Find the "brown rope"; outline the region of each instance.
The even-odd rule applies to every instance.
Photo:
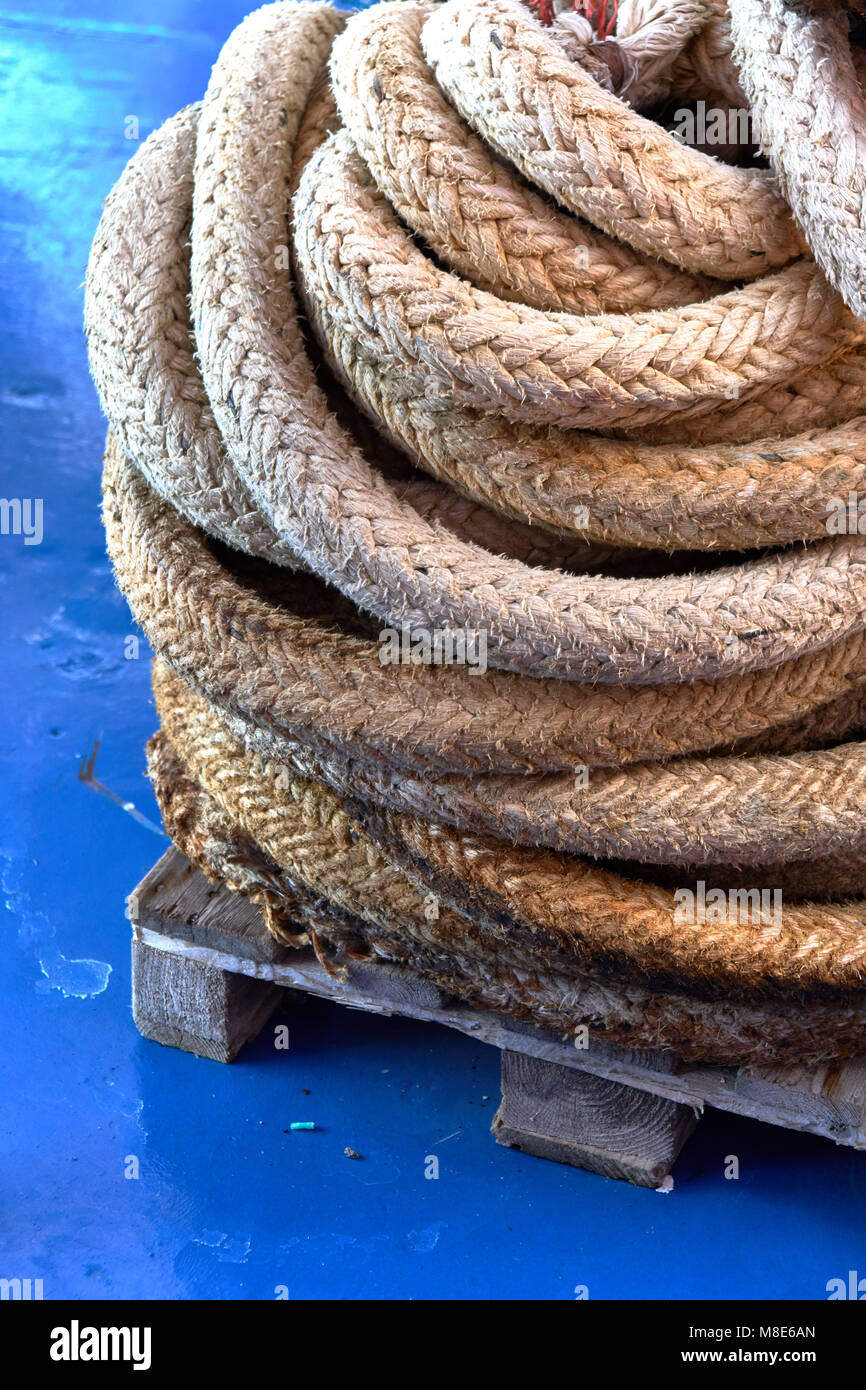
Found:
[[[415,816],[385,813],[369,801],[342,801],[315,780],[247,750],[205,703],[165,669],[157,666],[153,680],[157,704],[167,737],[196,781],[214,796],[246,833],[297,880],[342,907],[386,926],[417,910],[419,889],[426,904],[432,892],[440,906],[427,914],[432,921],[448,907],[495,933],[500,941],[568,973],[582,970],[660,984],[665,981],[714,999],[733,989],[741,998],[786,997],[840,998],[862,994],[864,951],[861,904],[789,905],[780,923],[760,927],[740,922],[727,910],[718,922],[680,923],[671,891],[640,880],[628,880],[582,861],[450,831]],[[384,895],[394,862],[408,878],[397,897]]]
[[[801,1001],[795,1011],[786,1003],[707,1000],[678,991],[651,990],[636,984],[551,968],[538,950],[509,946],[498,933],[472,922],[416,889],[396,865],[389,865],[376,880],[374,902],[364,893],[347,910],[339,907],[340,881],[322,844],[338,832],[333,818],[321,838],[317,872],[309,875],[319,886],[324,880],[335,898],[323,897],[319,887],[304,886],[294,874],[309,839],[308,821],[295,822],[292,833],[285,824],[271,842],[282,863],[260,850],[210,793],[191,777],[163,733],[149,744],[148,769],[166,825],[178,846],[212,879],[250,897],[262,909],[272,931],[285,945],[302,946],[310,936],[327,943],[332,956],[325,958],[332,971],[357,959],[400,963],[472,1005],[511,1015],[571,1040],[584,1025],[592,1038],[632,1047],[670,1048],[686,1059],[734,1065],[756,1061],[825,1060],[854,1051],[862,1044],[863,1006]],[[378,909],[384,901],[392,912],[390,927],[383,927]],[[348,836],[358,843],[359,831],[352,826]]]
[[[817,717],[838,701],[856,718],[866,675],[866,636],[860,634],[814,655],[746,676],[671,686],[606,687],[534,680],[494,670],[476,674],[461,666],[381,665],[378,643],[362,628],[337,627],[334,600],[311,580],[284,581],[275,600],[245,583],[170,506],[160,501],[110,438],[106,455],[104,515],[109,551],[121,587],[155,650],[216,704],[235,711],[257,726],[392,767],[421,772],[573,772],[578,765],[605,766],[676,756],[766,736]]]

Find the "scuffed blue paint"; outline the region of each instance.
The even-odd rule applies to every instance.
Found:
[[[67,959],[56,943],[56,928],[42,913],[28,909],[26,892],[12,887],[8,880],[13,867],[7,856],[1,856],[4,864],[0,873],[0,885],[5,909],[18,921],[18,940],[22,947],[34,953],[37,965],[43,978],[36,981],[36,991],[56,990],[65,998],[89,998],[104,991],[108,985],[111,969],[110,963],[91,959]]]
[[[432,1253],[438,1244],[441,1231],[445,1228],[444,1223],[438,1222],[433,1225],[419,1230],[413,1230],[408,1233],[407,1242],[410,1249],[416,1253],[427,1254]]]
[[[214,1251],[218,1260],[222,1263],[237,1264],[246,1263],[251,1250],[251,1242],[249,1238],[237,1236],[233,1237],[225,1233],[213,1231],[205,1231],[198,1237],[193,1237],[194,1243],[205,1247]]]
[[[46,950],[38,962],[48,988],[59,991],[64,997],[86,999],[102,992],[107,988],[112,967],[106,962],[85,959],[69,960],[55,947]]]

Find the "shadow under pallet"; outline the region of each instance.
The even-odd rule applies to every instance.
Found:
[[[501,1049],[502,1101],[491,1126],[494,1137],[502,1144],[643,1186],[660,1187],[706,1104],[790,1129],[819,1134],[855,1148],[866,1148],[866,1057],[819,1065],[728,1068],[683,1062],[669,1052],[629,1049],[592,1038],[584,1051],[555,1035],[464,1003],[402,966],[353,962],[339,977],[328,973],[311,950],[282,947],[268,932],[260,911],[245,897],[215,886],[177,850],[169,849],[129,896],[128,915],[133,927],[132,982],[134,1021],[144,1037],[221,1062],[230,1062],[265,1024],[287,989],[309,993],[366,1011],[401,1015],[453,1028]]]

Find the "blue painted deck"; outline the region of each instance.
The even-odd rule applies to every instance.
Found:
[[[677,1166],[672,1195],[643,1191],[498,1148],[487,1133],[498,1095],[498,1053],[432,1026],[374,1018],[310,1000],[290,1018],[292,1050],[277,1054],[263,1037],[228,1068],[143,1042],[132,1025],[125,895],[163,849],[157,836],[77,780],[79,760],[101,736],[98,775],[117,795],[158,816],[143,773],[142,745],[154,728],[147,659],[125,660],[124,639],[134,630],[106,561],[97,507],[104,424],[88,376],[81,323],[81,281],[102,199],[134,147],[124,136],[125,119],[137,115],[142,136],[203,91],[221,40],[244,14],[244,4],[213,0],[130,0],[121,8],[88,0],[45,0],[0,13],[0,158],[2,162],[0,429],[2,496],[44,498],[44,540],[28,547],[21,536],[0,536],[2,678],[3,930],[0,1277],[43,1278],[45,1296],[271,1299],[282,1284],[293,1298],[571,1298],[580,1284],[594,1297],[824,1298],[827,1279],[865,1268],[866,1158],[826,1142],[709,1112]],[[740,1156],[740,1181],[722,1177],[730,1153]],[[440,1156],[439,1180],[423,1177],[428,1154]],[[285,1133],[300,1118],[317,1122],[315,1133]],[[123,1177],[129,1154],[141,1161],[138,1181]],[[359,1163],[342,1156],[347,1144],[365,1156]]]

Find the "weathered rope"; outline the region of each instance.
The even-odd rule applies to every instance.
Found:
[[[347,363],[348,344],[334,335],[334,345],[357,393],[399,441],[433,473],[484,498],[513,517],[530,517],[566,531],[573,528],[577,506],[588,507],[585,537],[617,543],[719,547],[785,541],[824,534],[827,498],[862,486],[862,444],[857,420],[825,437],[811,434],[754,446],[675,448],[619,443],[587,435],[512,426],[496,417],[439,410],[382,390],[379,375],[354,357]],[[191,150],[197,113],[192,107],[147,142],[108,201],[92,253],[87,318],[93,372],[115,429],[155,487],[196,523],[230,543],[282,563],[294,563],[294,554],[258,509],[224,451],[188,341],[186,232],[192,188]],[[808,388],[849,416],[866,384],[856,373],[850,385],[835,379],[824,391],[811,379]],[[787,390],[781,393],[788,414],[799,409]],[[126,365],[135,358],[138,368],[132,377]]]
[[[407,3],[360,12],[335,42],[329,64],[335,99],[353,142],[379,188],[398,214],[450,268],[490,293],[544,310],[563,310],[578,314],[668,307],[709,294],[713,283],[634,253],[625,245],[560,211],[522,182],[478,139],[442,95],[426,62],[419,42],[423,25],[435,7],[428,3]]]
[[[447,830],[414,815],[389,813],[359,798],[339,799],[313,779],[251,751],[218,720],[213,710],[164,667],[154,668],[154,690],[165,733],[191,773],[278,862],[285,864],[287,845],[280,837],[283,825],[304,836],[306,851],[291,864],[290,873],[329,897],[336,897],[332,883],[311,881],[310,874],[334,851],[345,859],[334,875],[341,881],[341,906],[365,901],[366,883],[373,881],[366,911],[386,924],[395,910],[377,899],[382,852],[443,903],[564,970],[591,969],[658,981],[669,979],[712,998],[736,988],[746,999],[800,992],[820,998],[861,991],[866,953],[861,903],[789,906],[781,923],[762,928],[739,923],[726,913],[722,922],[687,925],[677,921],[672,892],[638,880],[627,880],[581,860]],[[346,814],[367,833],[352,835]],[[339,828],[334,848],[331,829],[336,820]]]
[[[322,631],[249,602],[241,592],[220,594],[216,575],[199,574],[197,602],[187,582],[174,580],[171,567],[196,575],[190,552],[160,557],[137,585],[123,560],[160,532],[155,516],[142,509],[137,520],[128,500],[143,485],[108,461],[106,519],[112,554],[124,589],[157,650],[219,705],[253,722],[244,732],[267,749],[346,795],[353,789],[398,810],[413,810],[436,821],[526,844],[541,844],[565,851],[665,863],[728,862],[755,864],[859,850],[864,829],[861,806],[866,753],[858,743],[812,752],[790,751],[786,756],[686,759],[624,771],[594,771],[586,785],[575,781],[576,758],[568,772],[541,773],[564,758],[540,737],[533,762],[509,773],[466,775],[454,748],[459,773],[411,773],[405,757],[407,701],[395,765],[380,737],[385,759],[355,725],[352,738],[332,707],[320,673],[315,676],[306,714],[297,682],[290,684],[291,723],[279,716],[279,701],[261,678],[262,656],[251,662],[245,631],[270,653],[270,679],[282,689],[285,683],[275,661],[280,624],[292,644],[283,656],[296,665]],[[373,705],[377,685],[385,690],[393,676],[383,670],[375,681],[375,651],[357,642],[343,644],[348,662],[338,664],[340,647],[332,638],[332,667],[350,677],[354,657],[356,686],[364,668],[368,673],[358,693]],[[206,642],[214,625],[222,627],[227,613],[235,642]],[[175,614],[197,613],[202,603],[206,609],[196,626],[184,633]],[[436,714],[426,709],[414,717],[432,741]],[[253,671],[255,702],[244,690],[244,670]],[[523,752],[530,755],[530,726],[524,726]],[[470,731],[479,752],[484,746],[480,728]],[[444,728],[454,738],[453,716],[448,710]],[[170,602],[161,601],[160,569]],[[462,689],[479,678],[463,673]],[[858,700],[850,717],[863,720]],[[702,692],[684,692],[696,704]],[[593,732],[584,730],[584,750]]]
[[[156,755],[169,825],[198,861],[261,903],[282,940],[312,940],[331,969],[347,951],[411,962],[466,996],[567,1030],[586,1016],[625,1039],[656,1034],[688,1055],[714,1055],[706,999],[727,1010],[715,1056],[841,1055],[861,1028],[866,750],[866,532],[856,500],[866,480],[866,330],[810,257],[770,174],[721,164],[689,148],[627,104],[676,93],[724,29],[716,4],[622,4],[616,28],[544,27],[513,0],[411,2],[346,18],[322,4],[272,4],[248,17],[223,49],[202,104],[182,112],[147,140],[106,203],[89,263],[86,321],[93,372],[111,425],[104,475],[106,533],[118,580],[160,659],[155,687],[168,741]],[[683,924],[673,910],[680,887],[704,877],[721,891],[782,893],[785,913],[758,927],[733,915]],[[382,626],[392,635],[468,632],[484,639],[485,665],[386,664]]]
[[[866,318],[864,267],[866,263],[866,103],[847,41],[848,19],[839,7],[812,14],[788,6],[781,0],[729,0],[734,54],[765,145],[788,201],[820,266],[854,312]]]
[[[204,497],[213,497],[212,471],[235,469],[289,548],[369,610],[390,621],[483,628],[489,633],[491,663],[530,673],[623,681],[661,681],[757,669],[857,631],[865,619],[858,581],[863,572],[864,545],[859,536],[826,541],[813,549],[687,579],[657,581],[655,586],[616,580],[583,580],[499,560],[469,545],[450,544],[393,492],[385,477],[375,474],[327,410],[299,332],[286,323],[266,334],[262,295],[250,288],[245,316],[217,275],[206,279],[214,318],[207,335],[215,360],[203,349],[205,375],[227,400],[209,403],[220,423],[221,442],[205,408],[185,426],[190,402],[159,369],[133,391],[155,396],[153,408],[133,408],[128,391],[114,392],[113,384],[129,354],[101,341],[114,322],[97,294],[88,322],[97,378],[113,370],[106,392],[110,417],[120,430],[140,432],[126,446],[136,459],[157,453],[156,467],[164,478],[172,467],[186,471],[191,448],[210,470]],[[122,215],[123,237],[97,235],[91,279],[101,285],[126,280],[123,262],[137,264],[139,227]],[[219,256],[243,265],[243,247],[232,247],[239,216],[230,200],[217,219],[229,242]],[[791,583],[802,593],[795,615],[786,597]],[[245,167],[256,188],[267,182],[251,162]],[[203,193],[209,218],[220,201]],[[292,379],[298,377],[295,394],[276,383]],[[230,362],[222,363],[226,354],[238,364],[229,387]],[[114,272],[101,273],[109,258]]]
[[[470,406],[498,410],[508,418],[587,428],[648,423],[782,381],[804,366],[817,365],[858,338],[858,328],[813,263],[805,261],[728,294],[677,309],[588,317],[544,312],[498,299],[435,267],[401,229],[385,199],[378,195],[346,132],[332,135],[309,161],[294,202],[295,253],[308,295],[356,340],[382,371],[399,374],[413,395],[442,396]]]
[[[510,1014],[571,1039],[582,1025],[598,1038],[634,1047],[670,1048],[686,1058],[735,1065],[749,1061],[822,1060],[858,1050],[865,1021],[863,1005],[799,1001],[797,1009],[784,1002],[705,999],[679,991],[653,990],[634,983],[554,968],[531,942],[516,950],[501,932],[462,916],[418,887],[374,845],[357,852],[365,832],[336,808],[326,815],[320,797],[298,798],[299,815],[272,818],[262,833],[269,849],[262,849],[223,807],[228,803],[243,817],[250,798],[234,785],[221,789],[221,801],[192,778],[163,733],[148,745],[148,769],[168,830],[181,851],[216,881],[248,896],[262,908],[275,936],[289,946],[313,943],[331,970],[356,960],[397,961],[474,1005]]]
[[[250,494],[226,458],[200,378],[189,339],[187,237],[192,184],[191,150],[198,112],[192,106],[171,121],[144,148],[108,201],[91,256],[90,282],[99,292],[87,305],[91,369],[116,431],[152,485],[193,523],[232,546],[290,567],[307,568],[255,507]],[[491,548],[536,564],[592,566],[595,552],[575,537],[559,540],[536,529],[526,545],[520,526],[508,528],[445,489],[410,478],[394,490],[428,521],[445,526],[466,540],[482,537]],[[135,374],[127,367],[135,360]]]
[[[634,247],[688,269],[730,279],[752,278],[788,261],[803,248],[786,206],[763,171],[732,169],[678,143],[601,88],[577,63],[573,63],[516,0],[454,0],[437,8],[422,32],[423,49],[438,82],[465,119],[488,143],[561,204]],[[614,177],[598,180],[598,169],[605,169]]]
[[[313,742],[320,738],[347,757],[378,758],[405,770],[453,772],[573,771],[579,765],[606,766],[681,755],[767,735],[819,716],[833,703],[855,697],[854,722],[866,678],[866,635],[859,634],[810,656],[746,676],[667,686],[593,686],[529,679],[493,669],[476,675],[464,667],[382,666],[373,635],[337,629],[334,602],[303,579],[287,580],[274,602],[242,582],[175,511],[156,497],[110,439],[106,456],[104,517],[109,551],[119,583],[155,650],[218,705],[235,710],[253,724]]]

